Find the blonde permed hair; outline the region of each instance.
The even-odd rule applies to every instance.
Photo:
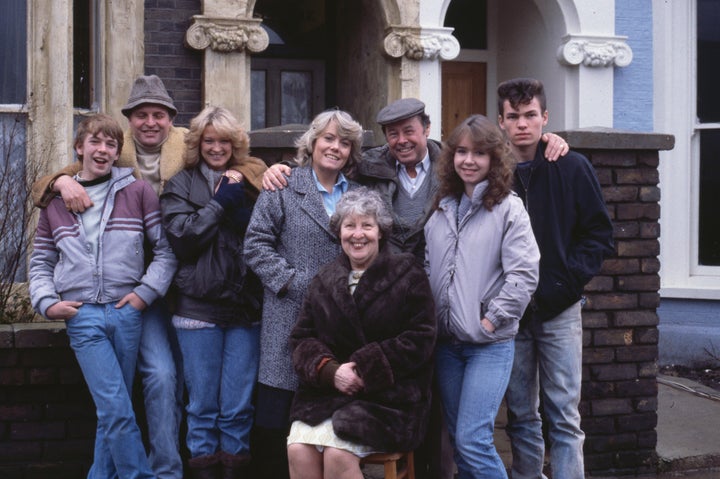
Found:
[[[222,107],[207,107],[191,120],[189,130],[185,137],[186,150],[184,158],[185,168],[194,168],[200,160],[200,145],[204,131],[208,126],[212,126],[221,137],[230,139],[232,146],[231,158],[226,166],[228,168],[239,165],[249,154],[249,137],[236,118],[226,109]]]

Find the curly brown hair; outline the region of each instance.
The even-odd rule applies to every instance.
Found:
[[[476,114],[467,118],[451,132],[443,147],[437,170],[440,186],[435,203],[436,208],[442,198],[449,196],[459,197],[465,190],[464,184],[455,169],[454,162],[455,152],[460,142],[465,138],[469,138],[475,150],[486,152],[490,155],[490,166],[487,178],[488,186],[483,196],[482,203],[487,210],[491,211],[493,207],[501,202],[512,190],[513,183],[512,154],[502,133],[496,125],[483,115]]]

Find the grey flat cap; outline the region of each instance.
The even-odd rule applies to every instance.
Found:
[[[141,76],[136,79],[131,90],[130,96],[127,103],[121,110],[126,117],[129,117],[133,109],[143,104],[154,104],[166,107],[171,113],[173,117],[177,114],[177,110],[162,81],[157,75],[150,75],[148,76]]]
[[[413,117],[414,116],[424,114],[425,104],[421,101],[414,98],[405,98],[394,102],[381,109],[376,118],[377,123],[383,126]]]

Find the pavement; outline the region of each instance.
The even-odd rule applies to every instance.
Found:
[[[635,476],[649,479],[691,478],[696,479],[720,479],[720,392],[688,379],[658,375],[658,405],[657,444],[656,449],[659,461],[658,474]],[[510,446],[504,428],[505,407],[500,410],[496,424],[495,445],[506,466],[511,464]],[[381,466],[366,466],[363,472],[366,479],[383,479],[383,472]],[[611,479],[632,477],[634,476],[590,476],[594,479]]]

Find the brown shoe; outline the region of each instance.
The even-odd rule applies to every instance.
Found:
[[[214,453],[216,454],[199,456],[192,458],[188,460],[188,465],[191,470],[192,479],[218,479],[220,468],[219,466],[220,462],[220,453]]]
[[[220,453],[220,461],[222,465],[222,479],[249,479],[249,468],[251,457],[248,453],[235,455],[224,452]]]

